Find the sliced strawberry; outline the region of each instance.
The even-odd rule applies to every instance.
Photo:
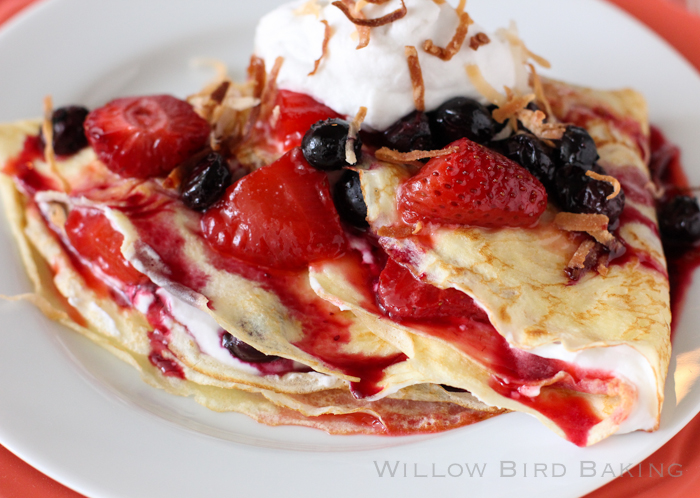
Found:
[[[328,107],[318,102],[308,95],[280,89],[277,96],[276,103],[280,110],[279,116],[275,120],[271,129],[272,139],[282,146],[285,152],[301,145],[302,138],[311,126],[319,121],[331,118],[344,118]]]
[[[487,148],[466,139],[461,139],[451,144],[459,149],[455,152],[446,156],[431,159],[419,172],[402,186],[399,193],[399,209],[405,222],[414,224],[418,221],[486,227],[520,227],[532,225],[546,209],[547,195],[544,187],[536,178],[520,165]]]
[[[69,214],[65,226],[66,234],[73,248],[79,255],[91,265],[95,265],[105,274],[127,285],[139,285],[147,282],[148,278],[134,268],[123,256],[121,252],[121,245],[124,239],[123,235],[113,229],[111,223],[101,212],[94,210],[73,209]]]
[[[265,267],[281,269],[299,269],[314,261],[338,257],[345,252],[346,240],[332,200],[326,175],[310,167],[297,147],[272,164],[259,169],[241,179],[229,188],[222,199],[206,212],[202,220],[203,235],[210,245],[222,253]]]
[[[420,319],[443,318],[454,316],[469,317],[479,320],[488,321],[486,313],[476,305],[472,298],[466,294],[455,289],[440,289],[436,287],[419,281],[406,269],[393,260],[389,259],[386,266],[380,275],[377,291],[378,303],[386,314],[395,319]]]
[[[98,158],[113,171],[125,177],[147,178],[166,174],[173,170],[176,166],[206,145],[210,131],[208,123],[196,113],[190,104],[168,95],[158,95],[117,99],[91,112],[86,119],[84,126],[89,143],[95,151]]]

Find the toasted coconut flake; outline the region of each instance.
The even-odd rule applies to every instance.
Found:
[[[327,20],[323,20],[320,22],[324,24],[324,37],[322,45],[322,52],[320,57],[315,61],[313,70],[307,76],[312,76],[316,74],[319,68],[321,61],[327,56],[328,50],[328,44],[333,32],[333,31]]]
[[[346,162],[351,165],[355,165],[357,162],[357,158],[355,152],[355,143],[362,125],[367,113],[367,107],[361,107],[349,126],[348,137],[346,141],[345,151],[346,157]]]
[[[491,41],[489,37],[484,32],[480,32],[470,38],[470,48],[475,51],[480,47],[487,44]]]
[[[607,196],[605,200],[611,200],[618,196],[621,190],[621,185],[619,181],[615,178],[611,176],[607,175],[602,175],[590,170],[586,172],[586,176],[587,176],[595,180],[607,182],[613,185],[614,190],[613,193]]]
[[[305,4],[298,8],[293,11],[293,14],[297,16],[314,15],[318,19],[321,14],[321,8],[317,0],[308,0]]]
[[[458,146],[452,146],[440,150],[424,151],[414,151],[403,153],[384,147],[376,151],[375,156],[378,160],[398,165],[409,164],[421,166],[424,165],[418,160],[445,156],[458,151]]]
[[[540,66],[548,69],[551,68],[551,63],[544,58],[530,51],[520,37],[519,38],[517,27],[513,21],[509,29],[502,29],[497,32],[504,36],[514,48],[521,48],[526,59],[522,62],[527,63],[527,59],[531,59]]]
[[[479,93],[491,103],[500,106],[506,103],[506,98],[501,94],[489,83],[484,78],[479,67],[476,64],[466,65],[466,72],[472,84]]]
[[[528,62],[528,66],[531,71],[530,79],[530,83],[534,90],[537,100],[545,109],[548,118],[551,120],[555,119],[555,117],[551,107],[551,105],[544,91],[541,79],[534,65]]]
[[[249,79],[252,81],[254,90],[253,91],[253,97],[260,98],[264,90],[266,79],[266,69],[264,60],[258,56],[252,55],[247,71]]]
[[[264,120],[268,119],[274,107],[278,92],[276,82],[280,70],[285,59],[281,56],[276,59],[268,77],[265,87],[261,96],[260,113],[259,119]]]
[[[462,47],[467,35],[469,26],[474,22],[467,13],[461,13],[459,16],[459,23],[456,29],[456,31],[449,43],[443,48],[436,46],[432,40],[426,40],[423,45],[423,50],[428,53],[439,58],[444,61],[449,61]]]
[[[590,253],[594,250],[596,243],[595,241],[590,239],[586,239],[579,247],[571,259],[566,268],[573,269],[581,269],[585,268],[585,264],[586,260]]]
[[[510,89],[506,89],[508,94],[506,102],[493,111],[492,114],[493,118],[499,123],[503,123],[507,120],[518,115],[519,112],[525,109],[530,102],[534,101],[535,97],[534,93],[522,96],[514,94]]]
[[[210,100],[217,104],[221,104],[226,96],[228,90],[231,85],[231,82],[227,80],[223,80],[219,85],[210,95]]]
[[[442,5],[447,2],[446,1],[446,0],[433,0],[434,3],[438,5]]]
[[[378,27],[390,24],[404,17],[407,13],[407,9],[403,0],[401,0],[401,7],[398,9],[382,17],[374,19],[367,19],[356,15],[347,4],[341,1],[336,1],[331,4],[340,9],[347,18],[350,21],[357,26],[374,27]]]
[[[53,128],[52,123],[53,105],[51,96],[46,96],[44,99],[44,113],[42,125],[42,130],[45,144],[44,149],[45,158],[50,170],[60,182],[66,192],[70,192],[70,186],[66,180],[61,175],[57,166],[55,152],[53,146]]]
[[[611,248],[618,243],[616,238],[607,230],[590,230],[586,231],[600,243],[604,245],[609,248]]]
[[[415,226],[414,231],[413,229],[412,235],[416,235],[422,231],[424,225],[423,224],[421,221],[418,221]]]
[[[539,138],[545,140],[560,140],[566,130],[566,125],[559,123],[544,123],[546,116],[541,110],[533,111],[526,109],[521,109],[517,114],[518,118],[525,128],[526,128]]]
[[[425,95],[425,87],[417,51],[414,46],[405,46],[405,54],[407,59],[411,81],[413,88],[413,98],[416,109],[421,112],[425,110],[425,103],[424,99]]]
[[[378,229],[377,234],[380,237],[388,237],[397,239],[401,239],[409,237],[413,235],[414,229],[413,227],[405,225],[401,225],[399,226],[383,226]]]
[[[466,4],[466,0],[459,0],[459,2],[455,10],[460,15],[465,12]]]
[[[650,191],[654,199],[658,200],[664,197],[666,190],[665,188],[659,186],[652,181],[650,181],[645,184],[644,188],[649,191]]]
[[[583,214],[575,213],[561,212],[556,215],[554,222],[557,227],[563,230],[568,231],[590,232],[593,231],[607,231],[609,219],[606,215],[596,214]]]

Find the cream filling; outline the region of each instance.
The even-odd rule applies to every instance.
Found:
[[[656,427],[658,416],[658,401],[655,374],[648,360],[639,352],[630,346],[625,345],[591,348],[574,352],[566,350],[562,344],[554,343],[533,349],[530,353],[546,358],[562,360],[583,369],[607,371],[637,388],[637,398],[632,409],[626,419],[621,422],[616,433],[622,434],[640,430],[652,430]]]

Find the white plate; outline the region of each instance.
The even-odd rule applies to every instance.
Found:
[[[674,436],[700,409],[700,337],[691,325],[700,321],[700,286],[694,285],[675,340],[661,429],[653,434],[640,433],[614,437],[589,449],[579,449],[553,435],[528,415],[511,414],[438,436],[398,438],[334,437],[310,429],[260,426],[240,414],[215,414],[186,399],[171,396],[143,384],[134,371],[88,341],[52,323],[28,304],[1,302],[2,344],[0,348],[0,442],[32,465],[75,490],[92,497],[271,496],[277,494],[311,497],[464,495],[477,496],[580,496],[621,474],[621,468],[639,462]],[[0,122],[40,115],[43,95],[52,94],[57,105],[78,102],[94,107],[113,97],[150,92],[185,94],[196,91],[212,74],[188,65],[192,57],[213,57],[224,61],[241,78],[248,59],[256,19],[279,1],[185,0],[53,0],[37,4],[0,31]],[[649,97],[652,120],[683,148],[687,167],[700,160],[700,142],[695,135],[700,126],[700,79],[687,63],[651,32],[616,9],[598,0],[471,0],[469,13],[486,27],[495,28],[517,18],[523,36],[532,50],[548,57],[554,64],[553,76],[596,87],[634,86]],[[5,222],[0,223],[0,294],[13,295],[30,290]],[[581,477],[581,462],[595,463],[595,477]],[[694,184],[700,182],[700,169],[689,171]],[[378,476],[386,461],[395,473]],[[470,478],[465,466],[484,470]],[[512,461],[518,475],[505,478],[510,472]],[[535,464],[547,470],[535,476]]]

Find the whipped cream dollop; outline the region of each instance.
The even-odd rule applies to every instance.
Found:
[[[413,46],[417,49],[425,88],[425,111],[434,110],[450,98],[464,96],[484,100],[467,76],[466,65],[477,65],[486,81],[503,94],[505,86],[523,93],[527,88],[527,72],[523,63],[522,48],[511,44],[503,32],[489,33],[490,42],[475,50],[469,47],[469,38],[485,31],[476,24],[470,25],[465,43],[450,61],[445,61],[424,51],[423,46],[426,40],[432,40],[435,45],[445,47],[452,38],[459,23],[459,15],[449,3],[438,4],[431,0],[405,0],[407,16],[387,25],[372,28],[369,45],[358,50],[358,29],[331,1],[317,0],[311,7],[306,0],[301,0],[282,6],[265,16],[258,25],[255,42],[255,54],[265,60],[268,71],[279,56],[285,58],[277,80],[279,88],[307,94],[341,114],[353,117],[362,105],[368,109],[364,124],[381,131],[414,110],[413,86],[405,53],[405,46]],[[368,19],[378,18],[401,8],[401,0],[392,0],[382,4],[366,4],[361,13]],[[315,62],[322,54],[325,26],[321,21],[327,21],[332,33],[327,50],[316,73],[311,76]]]

